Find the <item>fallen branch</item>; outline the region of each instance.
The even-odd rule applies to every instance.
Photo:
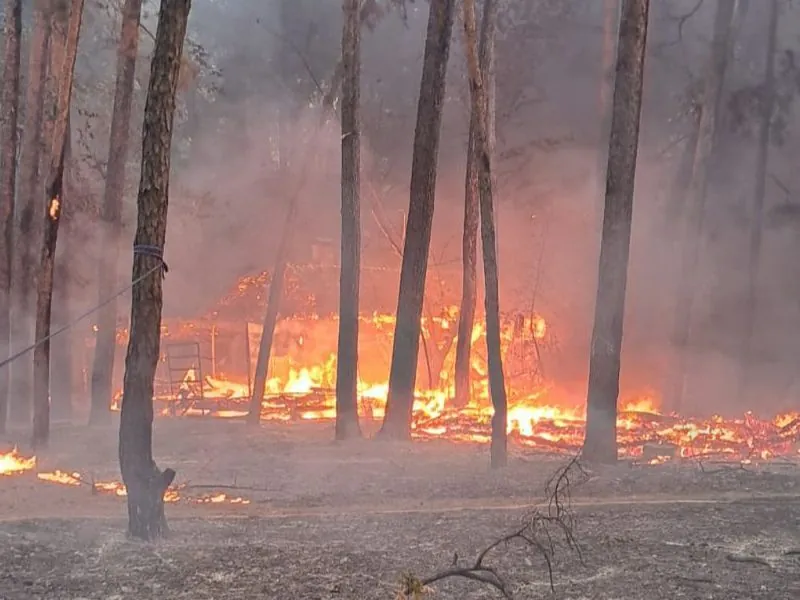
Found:
[[[517,541],[537,552],[544,560],[551,590],[555,590],[553,560],[556,550],[556,539],[562,536],[567,548],[575,552],[582,562],[582,554],[574,535],[576,524],[574,514],[571,509],[571,487],[588,479],[588,475],[579,464],[576,455],[550,479],[546,486],[547,501],[543,506],[533,509],[525,518],[522,526],[512,532],[493,541],[481,551],[471,565],[461,566],[456,553],[451,566],[425,578],[419,578],[412,573],[406,573],[402,576],[399,598],[417,600],[425,594],[430,585],[449,578],[459,577],[487,585],[497,590],[504,598],[512,599],[513,595],[508,584],[495,567],[485,564],[489,555],[499,547]]]
[[[746,555],[736,554],[728,554],[725,558],[729,561],[737,563],[744,563],[755,564],[770,567],[772,566],[767,560],[757,556]]]

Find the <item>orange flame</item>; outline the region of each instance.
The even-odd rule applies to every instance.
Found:
[[[36,457],[34,456],[27,458],[19,454],[17,447],[15,447],[9,452],[4,454],[0,454],[0,476],[7,476],[20,474],[35,468],[36,464]]]

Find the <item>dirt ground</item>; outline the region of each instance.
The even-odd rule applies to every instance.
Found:
[[[125,539],[125,499],[92,494],[88,486],[70,487],[38,481],[33,474],[0,478],[0,599],[302,599],[394,600],[405,571],[423,578],[452,565],[456,553],[464,566],[487,544],[513,530],[545,496],[545,482],[568,458],[513,451],[508,469],[490,473],[486,447],[442,442],[395,444],[372,442],[332,444],[332,427],[311,423],[296,425],[271,424],[253,432],[240,423],[187,419],[158,421],[154,448],[159,466],[176,468],[185,497],[221,492],[249,499],[250,504],[171,504],[166,508],[173,535],[152,546]],[[800,465],[788,460],[745,467],[706,463],[646,466],[623,463],[614,468],[588,469],[587,481],[572,489],[580,555],[558,543],[553,563],[555,594],[550,591],[545,562],[539,553],[518,543],[499,546],[487,559],[519,598],[647,600],[694,598],[790,600],[800,598]],[[39,457],[39,470],[77,471],[96,480],[117,479],[116,429],[56,428],[49,451]],[[465,600],[502,597],[488,586],[453,578],[432,587],[432,597]],[[0,440],[1,451],[15,440],[13,435]]]

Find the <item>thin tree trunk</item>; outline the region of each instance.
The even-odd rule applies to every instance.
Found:
[[[379,435],[386,438],[399,439],[410,439],[424,292],[433,218],[439,143],[447,69],[455,10],[455,0],[431,0],[430,5],[413,153],[409,211],[407,221],[399,291],[397,317],[394,335],[386,413]]]
[[[38,186],[45,84],[47,75],[47,51],[50,34],[50,0],[36,0],[33,14],[34,22],[29,51],[23,131],[20,150],[17,204],[18,220],[14,243],[12,279],[12,346],[21,351],[33,341],[34,312],[32,308],[36,269],[36,253],[38,249],[38,216],[35,209],[40,199]],[[13,363],[11,378],[11,399],[9,418],[13,423],[30,423],[33,371],[29,356],[25,355]]]
[[[117,277],[117,266],[122,233],[121,212],[124,192],[129,144],[129,137],[142,0],[126,0],[122,10],[121,30],[117,51],[117,69],[108,158],[102,213],[104,244],[104,250],[98,264],[98,302],[103,302],[113,296]],[[111,419],[110,406],[112,398],[113,373],[116,346],[117,302],[113,300],[99,311],[91,380],[91,397],[90,424],[108,424]]]
[[[0,127],[0,302],[0,360],[4,360],[9,356],[11,344],[10,331],[10,301],[15,189],[16,185],[16,158],[18,137],[17,133],[20,84],[20,64],[22,25],[21,12],[21,0],[6,0],[4,4],[4,40],[2,94],[2,123]],[[0,368],[0,433],[5,432],[8,410],[9,368]]]
[[[342,60],[343,66],[341,128],[342,138],[342,161],[341,184],[342,208],[339,326],[337,357],[336,405],[336,419],[335,436],[337,440],[361,437],[358,414],[358,355],[361,224],[360,179],[360,80],[361,66],[359,0],[344,0],[344,22],[342,42]]]
[[[176,93],[191,0],[162,0],[160,10],[144,117],[142,149],[142,166],[138,197],[138,220],[134,246],[131,324],[126,360],[119,437],[119,457],[122,477],[128,493],[129,535],[147,540],[164,536],[168,531],[164,510],[163,495],[176,476],[173,469],[161,471],[154,463],[152,449],[153,400],[154,379],[160,352],[160,331],[163,299],[161,261],[166,235],[169,190],[170,158]]]
[[[488,92],[484,85],[484,77],[479,64],[474,0],[464,0],[463,7],[467,57],[472,105],[472,119],[477,162],[474,167],[478,169],[479,181],[480,214],[485,286],[486,335],[489,383],[493,409],[491,445],[491,465],[495,468],[505,466],[507,462],[507,400],[502,362],[499,309],[499,287],[497,267],[497,244],[495,239],[492,175],[492,148],[489,130],[491,124],[489,116],[490,109]],[[485,0],[485,18],[486,46],[493,43],[497,7],[494,0]],[[486,82],[491,82],[491,61],[486,61]]]
[[[743,331],[742,355],[740,359],[738,391],[741,399],[745,399],[748,384],[758,297],[758,278],[762,241],[763,219],[767,168],[769,156],[770,132],[775,102],[775,60],[777,41],[777,25],[780,11],[778,0],[771,0],[764,81],[761,97],[761,115],[755,173],[755,183],[750,230],[748,272],[748,284]]]
[[[681,268],[678,284],[678,296],[675,308],[673,339],[674,356],[667,382],[667,391],[665,395],[665,406],[672,411],[681,411],[685,390],[688,362],[688,346],[695,293],[697,285],[698,269],[707,191],[708,174],[714,143],[718,109],[722,93],[725,75],[732,47],[737,18],[739,14],[739,0],[718,0],[711,57],[703,96],[698,134],[686,207],[685,234],[682,245]]]
[[[634,192],[648,23],[649,0],[623,0],[620,26],[606,184],[606,195],[599,263],[598,282],[590,358],[587,406],[587,420],[583,454],[587,459],[601,463],[614,463],[617,459],[616,422],[621,351]]]
[[[289,241],[292,233],[297,210],[299,190],[290,200],[286,222],[282,232],[269,285],[269,291],[266,310],[258,352],[248,415],[248,424],[257,426],[260,421],[261,409],[265,392],[274,334],[280,310],[288,258]]]
[[[50,340],[54,266],[58,229],[63,209],[64,195],[64,173],[66,144],[75,64],[83,12],[84,0],[71,0],[68,27],[60,66],[56,99],[56,111],[49,151],[50,162],[45,193],[45,207],[40,266],[37,281],[37,293],[35,339],[42,342],[34,348],[34,407],[32,444],[36,447],[46,446],[49,440],[50,418]]]
[[[480,217],[479,206],[479,157],[475,139],[475,115],[471,113],[466,165],[464,225],[462,241],[462,292],[457,333],[454,375],[455,391],[454,406],[463,407],[469,403],[471,395],[471,347],[477,296],[477,234]],[[494,67],[495,53],[494,35],[496,11],[496,2],[492,0],[484,2],[479,45],[479,65],[481,72],[487,74],[487,85],[490,106],[487,117],[491,120],[489,138],[493,138],[492,131],[494,127],[494,114],[492,98],[494,90]],[[490,144],[493,152],[494,144]]]

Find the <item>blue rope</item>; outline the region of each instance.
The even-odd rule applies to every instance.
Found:
[[[163,278],[167,272],[168,274],[168,267],[163,257],[163,252],[160,247],[153,245],[140,244],[138,245],[134,245],[133,250],[134,255],[147,256],[155,258],[161,262],[162,276]]]

